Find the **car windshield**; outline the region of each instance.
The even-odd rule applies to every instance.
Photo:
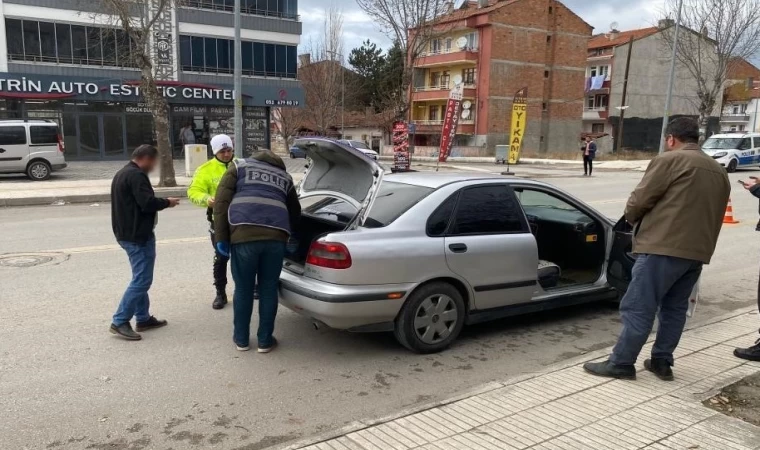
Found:
[[[370,149],[365,143],[358,141],[350,141],[351,146],[358,149],[370,150]]]
[[[726,150],[731,149],[738,149],[742,142],[743,138],[708,138],[704,143],[702,147],[704,149],[722,149]]]
[[[433,189],[425,187],[393,182],[383,182],[380,187],[374,203],[364,224],[365,228],[380,228],[389,225],[414,205],[431,193]]]

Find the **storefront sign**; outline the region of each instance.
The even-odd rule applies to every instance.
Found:
[[[451,90],[446,107],[443,123],[439,153],[439,162],[446,162],[451,151],[456,134],[460,113],[463,96],[463,84],[459,83]]]
[[[157,61],[158,65],[168,66],[172,65],[172,38],[171,34],[165,34],[156,36],[156,51]]]
[[[408,130],[407,123],[403,121],[394,122],[393,131],[394,159],[393,171],[408,171],[410,168],[410,161],[408,149],[409,145],[408,138]]]
[[[511,127],[510,138],[510,143],[508,159],[508,164],[516,164],[518,163],[526,125],[527,111],[527,102],[528,88],[524,87],[515,94],[512,109]]]
[[[260,108],[252,107],[244,109],[244,131],[245,147],[249,155],[250,154],[261,148],[267,148],[269,145],[267,112],[266,108]]]

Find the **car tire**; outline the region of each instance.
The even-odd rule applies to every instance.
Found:
[[[460,292],[451,284],[443,282],[435,282],[430,284],[424,285],[414,291],[407,300],[396,320],[394,332],[396,338],[401,345],[414,352],[424,354],[435,353],[447,349],[460,333],[464,325],[466,313],[465,303]]]
[[[49,163],[45,161],[34,161],[28,165],[26,173],[29,179],[36,181],[43,181],[49,179],[52,173],[52,169]]]
[[[728,173],[732,173],[736,172],[738,165],[738,164],[737,160],[733,159],[729,162],[729,163],[726,169]]]

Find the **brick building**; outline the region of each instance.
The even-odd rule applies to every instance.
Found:
[[[440,138],[443,109],[453,82],[461,80],[464,84],[464,95],[469,112],[461,118],[455,147],[480,147],[483,154],[492,154],[495,145],[507,143],[511,120],[511,111],[514,94],[523,87],[528,86],[528,120],[524,146],[527,151],[565,151],[574,147],[581,131],[584,98],[583,83],[586,67],[586,49],[593,28],[558,0],[481,0],[477,2],[468,1],[439,20],[437,26],[439,36],[430,42],[426,52],[414,62],[414,79],[411,97],[411,118],[416,124],[415,145],[420,146],[437,146]]]

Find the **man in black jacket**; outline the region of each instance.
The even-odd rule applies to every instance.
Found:
[[[131,161],[115,175],[111,188],[112,228],[118,242],[128,255],[132,271],[132,279],[113,317],[110,332],[129,340],[141,340],[141,335],[134,331],[130,324],[132,317],[136,318],[136,328],[138,332],[166,326],[168,321],[157,319],[149,314],[149,297],[148,292],[152,283],[156,255],[154,229],[157,222],[157,211],[177,206],[179,202],[178,198],[157,199],[147,174],[155,170],[158,154],[156,149],[149,145],[142,145],[133,152]]]
[[[760,339],[758,339],[753,346],[746,348],[738,348],[734,350],[734,355],[739,358],[752,361],[760,361]],[[751,176],[751,180],[747,182],[742,182],[745,188],[755,197],[760,198],[760,179]],[[760,283],[758,289],[758,307],[760,310]],[[756,230],[760,232],[760,222],[756,225]]]

